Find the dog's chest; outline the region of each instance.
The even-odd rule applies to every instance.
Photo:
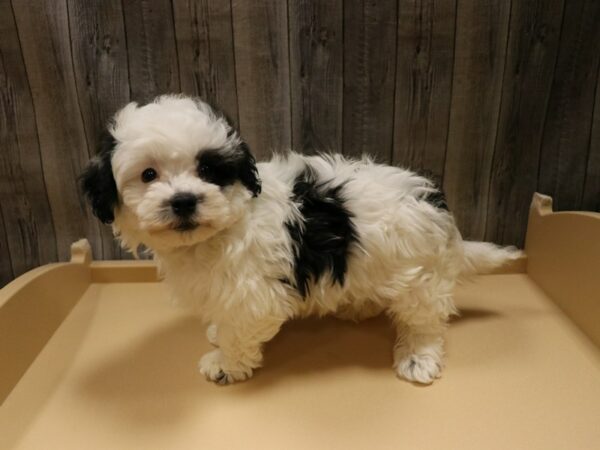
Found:
[[[262,309],[269,304],[276,304],[278,309],[287,296],[287,288],[280,280],[289,274],[289,257],[284,249],[275,250],[271,247],[264,248],[256,245],[245,245],[236,240],[232,245],[204,246],[188,251],[158,259],[167,284],[177,302],[198,309],[208,317],[221,314],[228,310],[260,304]]]
[[[232,281],[232,275],[229,268],[225,267],[222,261],[209,253],[204,255],[193,252],[187,252],[161,259],[160,265],[166,282],[179,301],[186,304],[193,303],[204,303],[212,297],[220,297],[229,286],[228,279]]]

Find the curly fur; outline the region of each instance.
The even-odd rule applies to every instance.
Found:
[[[246,379],[262,364],[262,345],[273,337],[285,321],[295,317],[330,314],[356,319],[384,312],[392,318],[398,337],[394,350],[394,369],[401,378],[428,384],[441,374],[444,332],[450,315],[456,313],[452,298],[455,284],[462,276],[491,269],[519,256],[518,251],[488,244],[464,242],[442,195],[430,180],[405,169],[378,164],[366,157],[355,161],[338,155],[305,156],[291,152],[257,164],[235,130],[206,104],[198,100],[176,96],[164,96],[145,106],[130,104],[117,113],[109,129],[116,142],[111,154],[112,174],[120,197],[114,208],[113,230],[125,247],[135,252],[140,243],[151,249],[176,300],[199,310],[210,326],[209,338],[218,347],[200,360],[200,370],[208,378],[221,384]],[[191,217],[179,218],[170,208],[170,199],[181,192],[197,197],[199,206]],[[84,183],[96,211],[106,211],[92,184],[101,182],[92,177]],[[139,175],[150,166],[159,174],[156,180],[144,184]]]

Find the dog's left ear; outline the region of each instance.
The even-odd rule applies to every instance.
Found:
[[[245,142],[241,141],[237,148],[240,153],[240,158],[238,170],[238,175],[241,182],[253,195],[254,197],[258,196],[261,192],[262,187],[257,168],[254,156],[252,155],[248,146]]]
[[[249,146],[241,139],[232,119],[225,112],[207,104],[200,99],[196,99],[196,103],[198,108],[202,110],[208,109],[213,114],[225,122],[228,129],[227,138],[232,139],[236,142],[235,161],[237,177],[244,186],[256,197],[261,193],[262,186],[256,165],[256,161],[250,150]]]
[[[110,132],[106,131],[100,138],[98,151],[96,156],[91,160],[81,176],[81,185],[84,193],[90,202],[92,207],[93,212],[104,224],[111,224],[114,220],[114,210],[118,203],[118,195],[116,183],[113,176],[111,158],[116,145],[116,141]]]

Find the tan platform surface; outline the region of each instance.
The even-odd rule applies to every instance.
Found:
[[[480,276],[457,291],[457,304],[463,315],[452,322],[448,333],[446,366],[442,378],[429,387],[417,386],[396,378],[391,368],[392,327],[384,317],[357,324],[330,319],[298,321],[288,324],[266,348],[266,363],[249,382],[223,387],[206,382],[196,369],[197,359],[210,348],[199,320],[169,304],[160,282],[109,282],[96,273],[87,289],[0,407],[0,449],[497,449],[600,449],[600,350],[525,272]]]
[[[524,274],[482,276],[459,291],[457,303],[464,314],[451,325],[447,346],[448,356],[443,378],[429,387],[420,387],[396,379],[390,368],[393,332],[384,318],[358,324],[328,320],[299,321],[291,324],[267,347],[266,366],[249,382],[223,388],[206,382],[196,370],[196,360],[209,348],[199,322],[165,302],[161,283],[93,284],[3,405],[0,420],[1,448],[100,448],[316,449],[387,448],[565,448],[592,449],[600,444],[600,360],[597,350]]]

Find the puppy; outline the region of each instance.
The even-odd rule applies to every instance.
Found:
[[[179,96],[161,96],[145,106],[130,103],[114,115],[98,152],[81,177],[84,190],[98,219],[111,226],[124,247],[135,253],[141,244],[151,250],[175,299],[197,308],[209,324],[207,337],[217,348],[200,358],[199,370],[210,380],[223,384],[248,379],[263,362],[262,345],[276,335],[283,323],[291,318],[327,314],[358,320],[385,312],[398,330],[393,353],[393,366],[397,375],[413,382],[430,383],[441,374],[444,336],[449,316],[456,313],[452,296],[456,282],[467,274],[487,271],[519,256],[519,252],[489,244],[463,241],[442,194],[431,181],[407,170],[375,163],[366,157],[354,161],[338,155],[306,156],[289,152],[257,165],[249,149],[229,123],[202,100]]]

